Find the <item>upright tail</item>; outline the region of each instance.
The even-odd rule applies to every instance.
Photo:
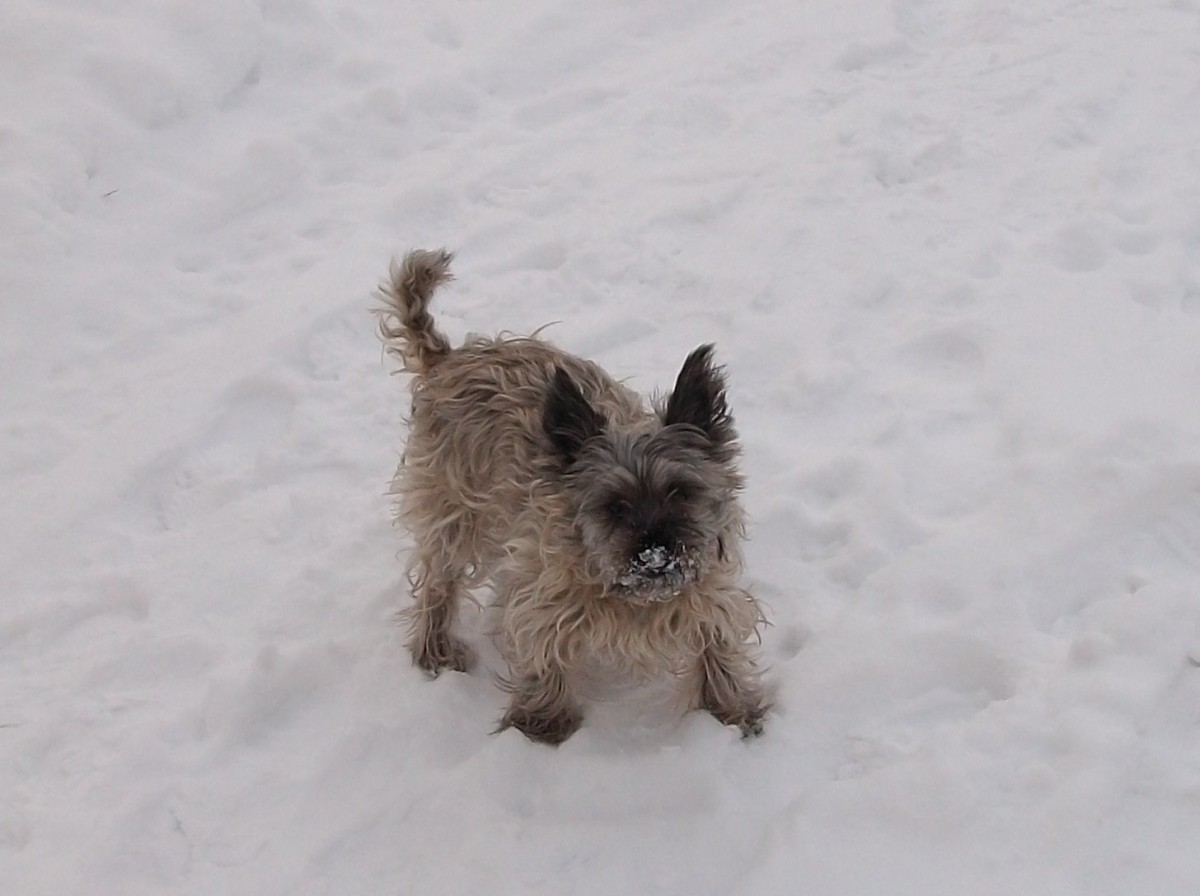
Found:
[[[436,327],[428,310],[429,301],[437,287],[453,278],[449,268],[453,253],[443,250],[410,250],[401,262],[392,261],[389,280],[380,286],[379,293],[385,305],[377,311],[380,317],[379,330],[387,351],[400,360],[404,369],[412,373],[425,373],[445,358],[450,351],[449,341]]]

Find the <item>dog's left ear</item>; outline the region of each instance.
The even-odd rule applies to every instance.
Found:
[[[722,458],[737,438],[727,400],[725,379],[722,369],[715,365],[712,358],[713,346],[707,343],[693,351],[685,360],[667,404],[663,418],[664,425],[686,424],[697,427],[704,433]]]
[[[562,367],[556,367],[543,412],[543,429],[565,465],[569,465],[575,461],[586,441],[602,433],[606,425],[605,417],[592,407],[568,373]]]

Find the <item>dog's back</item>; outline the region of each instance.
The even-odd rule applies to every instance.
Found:
[[[453,279],[449,267],[453,254],[444,250],[414,250],[391,266],[389,281],[381,286],[380,332],[387,351],[401,361],[404,370],[413,374],[410,431],[403,461],[391,491],[399,499],[398,516],[412,532],[436,531],[460,548],[458,560],[484,579],[511,534],[512,517],[528,502],[535,485],[545,477],[552,452],[540,423],[557,369],[567,373],[590,403],[609,419],[629,427],[655,418],[636,393],[614,380],[595,363],[571,355],[536,337],[469,337],[461,347],[453,348],[434,322],[428,306],[438,286]],[[447,521],[453,521],[453,538],[447,530]]]

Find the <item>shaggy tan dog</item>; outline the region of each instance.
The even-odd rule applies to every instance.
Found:
[[[510,705],[500,727],[515,726],[532,739],[559,744],[578,728],[583,717],[576,687],[581,676],[599,669],[646,678],[666,674],[686,677],[693,704],[747,734],[759,734],[767,706],[748,641],[763,618],[758,603],[736,583],[744,534],[736,440],[722,373],[712,362],[712,346],[701,346],[687,358],[671,394],[652,409],[592,362],[574,357],[535,337],[470,338],[455,350],[434,325],[427,306],[436,287],[451,278],[447,251],[413,251],[391,269],[390,281],[382,287],[381,336],[407,372],[414,373],[410,439],[391,488],[398,501],[397,518],[410,530],[416,547],[409,573],[416,604],[410,614],[414,663],[431,673],[469,668],[473,653],[451,630],[463,590],[489,584],[499,605],[498,645],[509,667]]]

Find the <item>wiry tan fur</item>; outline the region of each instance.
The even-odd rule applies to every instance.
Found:
[[[557,744],[575,731],[583,717],[575,688],[578,675],[597,664],[644,678],[670,673],[689,680],[694,704],[748,734],[758,733],[767,706],[748,642],[762,620],[759,604],[738,584],[744,523],[737,497],[743,483],[733,463],[737,444],[718,445],[696,426],[670,421],[688,410],[645,406],[641,398],[593,364],[531,337],[470,338],[455,350],[435,327],[427,308],[434,289],[449,278],[450,253],[414,251],[392,266],[390,280],[381,289],[380,331],[388,350],[413,374],[411,428],[407,448],[392,484],[398,517],[416,541],[409,574],[415,601],[410,613],[413,662],[431,673],[469,668],[473,658],[468,646],[451,632],[463,591],[490,584],[500,608],[497,641],[510,670],[505,682],[512,700],[500,727],[516,726],[531,738]],[[597,507],[607,497],[639,494],[679,479],[682,484],[656,504],[639,497],[648,514],[679,531],[681,560],[672,587],[621,578],[633,549]],[[563,373],[604,423],[604,434],[564,444],[578,452],[564,461],[547,406]],[[705,348],[694,353],[696,377],[724,385]]]

